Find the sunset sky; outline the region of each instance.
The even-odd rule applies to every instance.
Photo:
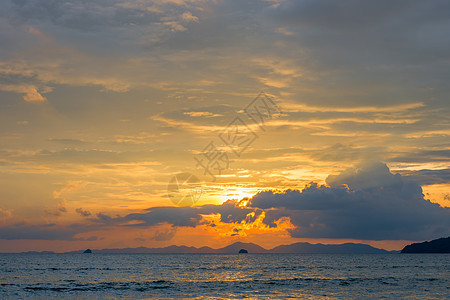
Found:
[[[177,245],[222,247],[236,241],[253,242],[267,248],[301,241],[328,243],[361,242],[387,249],[400,249],[410,242],[450,236],[450,1],[283,0],[88,0],[5,0],[0,2],[0,252],[51,250],[57,252],[90,248],[157,247]],[[168,196],[175,174],[192,173],[199,181],[195,188],[197,201],[191,206],[176,206]],[[212,165],[210,175],[197,161],[219,154],[229,159],[219,175]],[[262,119],[248,113],[253,99],[270,104]],[[243,134],[239,148],[227,143],[236,123]]]

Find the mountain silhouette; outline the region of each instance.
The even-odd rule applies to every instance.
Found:
[[[269,252],[276,253],[304,253],[302,254],[315,253],[329,254],[336,253],[334,254],[357,253],[365,253],[369,254],[382,253],[389,253],[386,250],[372,247],[372,246],[364,244],[349,243],[339,244],[312,244],[305,242],[301,242],[288,245],[282,245],[274,248]]]
[[[288,245],[282,245],[268,250],[258,245],[253,243],[236,242],[225,247],[215,249],[205,246],[199,248],[195,247],[181,246],[172,245],[167,247],[157,248],[149,248],[145,247],[113,249],[94,249],[93,252],[98,253],[158,253],[181,254],[197,253],[210,254],[234,254],[238,253],[240,249],[246,249],[250,253],[293,253],[312,254],[317,253],[330,254],[334,253],[339,254],[358,254],[387,253],[392,252],[383,249],[375,248],[369,245],[352,243],[338,244],[320,244],[300,243],[296,243]],[[80,253],[83,251],[72,251],[67,253]]]
[[[446,237],[448,238],[444,238],[436,239],[431,241],[427,241],[420,243],[414,243],[406,246],[402,249],[401,253],[450,253],[450,237]]]

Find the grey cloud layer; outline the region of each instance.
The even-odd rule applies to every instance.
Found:
[[[32,226],[25,224],[16,224],[16,225],[5,227],[0,227],[0,239],[11,240],[19,240],[23,239],[28,240],[52,240],[75,241],[94,241],[98,238],[94,236],[87,238],[79,238],[73,237],[82,232],[89,230],[88,227],[82,226],[74,226],[65,228],[61,228],[53,224],[46,225],[42,226]]]
[[[447,1],[338,1],[285,0],[276,5],[270,1],[148,1],[144,2],[126,1],[63,1],[24,0],[3,2],[3,22],[22,24],[23,28],[33,26],[56,37],[56,41],[99,58],[105,56],[112,59],[139,58],[142,72],[145,68],[158,68],[162,79],[170,81],[175,78],[180,82],[187,79],[193,85],[203,80],[215,80],[228,87],[240,82],[255,86],[275,80],[284,84],[286,90],[293,92],[304,102],[325,104],[336,101],[336,92],[341,93],[340,105],[364,104],[418,101],[429,98],[431,104],[444,105],[443,95],[448,93],[445,80],[448,76],[448,63],[450,43],[446,33],[450,30],[450,22],[446,17],[449,7]],[[142,82],[147,76],[137,76],[133,70],[128,70],[126,79],[114,73],[115,79],[127,86]],[[110,75],[115,69],[97,60],[96,65]],[[175,71],[181,63],[190,70],[187,77]],[[29,33],[25,30],[20,33],[22,41],[30,41]],[[16,77],[24,74],[11,74],[4,80],[20,82]],[[277,69],[281,66],[288,66],[298,71],[292,73]],[[24,44],[13,39],[10,45],[20,48]],[[117,59],[112,65],[131,63]],[[36,73],[25,80],[36,82]],[[363,88],[366,93],[350,91]],[[225,67],[229,75],[221,74]],[[100,72],[97,77],[107,77]]]

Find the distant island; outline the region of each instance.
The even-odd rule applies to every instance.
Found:
[[[191,253],[214,254],[226,254],[249,253],[288,253],[311,254],[378,254],[397,253],[400,251],[389,251],[382,249],[376,248],[366,244],[351,243],[337,244],[312,244],[305,242],[301,242],[288,245],[281,245],[271,249],[266,249],[254,243],[249,243],[237,242],[225,247],[216,249],[206,246],[198,248],[197,247],[179,246],[174,245],[160,248],[149,248],[145,247],[113,249],[94,249],[91,251],[98,254],[129,253],[143,254],[148,253],[171,254],[187,254]],[[67,252],[65,253],[83,253],[83,250]]]
[[[450,237],[446,237],[448,238],[442,238],[424,242],[419,243],[415,243],[405,246],[401,251],[401,253],[450,253]]]
[[[23,252],[20,253],[24,254],[55,254],[55,252],[51,251],[27,251]]]

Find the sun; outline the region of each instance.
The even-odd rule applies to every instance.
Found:
[[[231,187],[226,189],[225,188],[222,198],[222,202],[226,202],[228,200],[232,200],[232,199],[236,200],[240,200],[247,197],[247,198],[251,198],[256,192],[249,189],[244,188],[240,187]]]

